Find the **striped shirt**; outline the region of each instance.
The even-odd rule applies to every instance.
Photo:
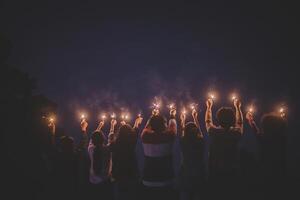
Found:
[[[173,143],[176,135],[177,129],[176,119],[171,119],[169,122],[169,127],[163,132],[157,133],[151,130],[152,129],[145,128],[142,134],[142,142],[144,150],[145,163],[144,164],[143,183],[145,186],[154,187],[161,187],[166,186],[172,184],[174,175],[172,161],[173,160],[172,155]]]

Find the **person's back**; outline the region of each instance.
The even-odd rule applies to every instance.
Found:
[[[234,173],[237,169],[239,165],[238,163],[239,157],[239,148],[238,146],[241,133],[239,129],[232,127],[228,129],[225,129],[221,127],[216,127],[214,128],[210,128],[208,132],[210,136],[211,142],[210,140],[209,155],[209,164],[211,173],[218,173],[214,175],[224,175]]]
[[[90,160],[90,172],[89,179],[91,184],[99,184],[103,183],[108,180],[109,176],[110,162],[110,154],[108,148],[104,143],[104,137],[102,132],[100,131],[95,131],[92,135],[88,148],[88,152]]]
[[[132,128],[127,125],[123,125],[120,129],[118,136],[115,140],[110,143],[110,147],[112,154],[112,175],[113,179],[124,179],[128,178],[137,177],[138,173],[136,157],[135,150],[137,139],[138,129],[136,128]],[[123,131],[126,132],[124,137],[119,135],[123,135]]]
[[[185,123],[186,116],[184,111],[180,116],[181,122],[181,131],[179,131],[179,138],[182,156],[182,160],[181,165],[179,181],[180,181],[180,194],[182,200],[186,200],[200,198],[201,192],[203,195],[203,188],[205,181],[205,176],[204,153],[204,142],[203,135],[200,128],[200,124],[198,120],[198,113],[194,109],[192,114],[194,122]]]
[[[257,127],[253,118],[252,113],[247,113],[247,118],[250,125],[254,130],[257,137],[260,150],[260,158],[261,176],[265,177],[263,178],[272,182],[271,180],[278,180],[285,177],[286,170],[286,145],[287,139],[286,128],[287,130],[285,119],[282,117],[273,113],[267,114],[262,117],[261,126],[261,130]]]
[[[207,131],[211,139],[209,149],[209,171],[211,180],[225,180],[229,178],[228,180],[235,180],[238,171],[239,163],[239,151],[238,144],[240,139],[243,132],[243,119],[241,109],[240,110],[241,105],[240,101],[234,99],[235,112],[230,108],[223,107],[218,110],[217,115],[217,119],[220,125],[221,126],[215,126],[212,121],[212,114],[211,110],[213,102],[211,98],[207,102],[206,121],[206,125]]]
[[[135,150],[137,139],[138,132],[138,128],[142,121],[142,119],[140,116],[136,119],[133,129],[128,123],[127,125],[125,121],[121,121],[121,126],[117,134],[114,133],[114,127],[116,123],[115,118],[111,122],[111,128],[109,136],[109,147],[112,154],[112,178],[114,185],[114,197],[116,200],[120,199],[127,200],[136,199],[137,195],[138,175],[138,170]]]
[[[175,118],[176,111],[172,109],[170,113],[171,117],[168,126],[164,117],[156,113],[152,115],[143,131],[141,136],[144,152],[144,165],[142,181],[144,188],[144,194],[143,199],[171,199],[174,192],[172,187],[173,183],[174,174],[173,163],[173,155],[172,157],[173,144],[177,130],[177,126]]]
[[[151,128],[145,128],[142,134],[142,142],[144,150],[145,161],[144,165],[143,184],[150,187],[161,187],[171,185],[172,181],[174,175],[173,168],[172,152],[173,144],[175,137],[175,131],[170,129],[166,128],[159,130],[154,130]],[[151,120],[155,121],[156,120],[163,120],[163,117],[159,116],[152,116]],[[176,121],[171,119],[169,124],[174,124],[171,126],[176,126]]]

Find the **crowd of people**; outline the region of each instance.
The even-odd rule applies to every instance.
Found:
[[[170,109],[168,121],[158,110],[154,109],[144,128],[140,127],[143,120],[142,116],[137,117],[133,126],[124,121],[110,120],[110,133],[103,133],[103,127],[107,122],[102,119],[94,132],[88,134],[88,123],[85,118],[80,122],[81,138],[79,144],[75,144],[74,139],[69,136],[57,137],[54,121],[48,123],[50,147],[46,157],[51,167],[51,189],[70,200],[72,195],[84,197],[88,196],[101,199],[149,199],[153,200],[160,199],[180,199],[185,200],[200,199],[205,196],[230,195],[235,194],[246,181],[241,175],[241,155],[239,149],[239,143],[243,135],[244,122],[240,99],[233,100],[233,107],[220,107],[216,113],[216,121],[214,123],[212,109],[214,100],[208,99],[206,103],[205,127],[201,127],[196,109],[192,110],[192,121],[187,122],[187,115],[184,111],[177,116],[176,108]],[[259,160],[255,166],[256,177],[252,189],[258,187],[265,188],[269,186],[282,184],[285,178],[286,132],[286,121],[284,117],[273,113],[266,114],[262,117],[261,125],[257,125],[252,112],[246,112],[246,119],[257,139],[259,146]],[[173,155],[173,145],[178,139],[181,153],[181,164],[178,178],[175,182]],[[136,146],[139,139],[142,143],[144,155],[144,163],[142,173],[138,171],[138,162],[136,154]],[[209,149],[205,152],[205,133],[209,139]],[[208,159],[207,166],[205,160],[206,156]]]

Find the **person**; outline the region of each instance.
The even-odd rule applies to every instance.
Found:
[[[80,182],[80,177],[82,172],[81,167],[85,164],[86,160],[84,159],[84,155],[86,151],[88,138],[87,131],[88,123],[85,121],[81,121],[80,125],[81,129],[81,137],[79,145],[76,146],[73,138],[69,136],[62,136],[60,139],[60,144],[57,148],[54,165],[54,170],[53,177],[54,179],[53,184],[55,184],[54,190],[52,191],[54,196],[59,195],[60,199],[69,198],[74,198],[79,195],[81,195],[78,190]],[[53,127],[56,125],[52,124],[49,128],[54,131]],[[54,136],[56,132],[52,132],[52,136]],[[54,140],[51,141],[54,142]]]
[[[135,150],[139,131],[139,127],[142,122],[143,118],[139,116],[135,121],[134,126],[132,127],[124,121],[121,121],[121,126],[116,134],[115,131],[116,120],[114,119],[111,120],[111,127],[109,137],[109,148],[112,154],[112,179],[114,183],[114,199],[118,200],[122,199],[127,200],[137,199],[137,195],[138,175],[138,170],[136,157]]]
[[[90,193],[91,197],[105,197],[105,199],[112,199],[112,194],[111,187],[109,177],[110,179],[111,160],[110,153],[108,147],[105,143],[105,138],[104,134],[101,129],[104,125],[104,120],[101,120],[96,130],[92,133],[90,141],[88,147],[88,153],[90,161],[89,175],[90,189]]]
[[[180,173],[180,186],[181,190],[180,192],[180,196],[182,200],[187,200],[200,199],[201,191],[203,188],[205,180],[204,150],[204,141],[203,136],[198,119],[198,114],[195,108],[192,112],[193,122],[186,123],[186,115],[183,111],[180,116],[181,121],[180,125],[182,131],[179,131],[180,143],[182,154],[182,161]]]
[[[256,123],[252,112],[247,112],[246,118],[250,126],[257,137],[258,142],[259,146],[259,164],[260,162],[259,171],[260,171],[259,175],[261,183],[265,184],[264,187],[269,186],[274,189],[272,186],[277,185],[282,185],[285,179],[286,173],[286,153],[287,131],[287,127],[286,120],[284,117],[274,113],[269,113],[264,115],[261,120],[261,128],[258,127]]]
[[[209,135],[210,142],[209,149],[209,178],[212,184],[217,185],[215,184],[224,185],[224,186],[230,182],[235,183],[238,176],[239,160],[239,149],[238,147],[239,141],[243,133],[243,117],[241,109],[241,103],[239,99],[234,99],[233,104],[234,102],[235,111],[229,107],[224,107],[220,108],[217,112],[217,120],[220,126],[216,126],[213,122],[212,117],[212,112],[213,100],[209,98],[206,103],[207,107],[205,117],[205,122],[207,131]]]
[[[141,138],[144,151],[144,167],[143,172],[142,183],[144,187],[144,194],[143,199],[171,199],[173,193],[172,186],[174,177],[172,151],[173,145],[177,131],[177,126],[175,118],[176,114],[176,110],[171,108],[170,114],[170,118],[168,126],[166,120],[157,110],[153,110],[152,115],[148,121],[141,135]]]

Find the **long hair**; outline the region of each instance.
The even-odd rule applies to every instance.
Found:
[[[265,136],[277,137],[284,136],[287,128],[285,120],[280,116],[277,115],[273,113],[268,113],[270,114],[265,114],[262,118],[261,122],[262,126],[262,130]]]
[[[157,133],[160,133],[165,131],[167,127],[166,123],[166,119],[163,116],[159,115],[154,115],[156,116],[152,116],[149,121],[149,124],[152,130]]]
[[[217,120],[221,127],[225,128],[226,129],[231,128],[229,127],[234,126],[235,122],[235,117],[233,109],[229,107],[224,107],[220,108],[217,112]]]
[[[95,147],[93,153],[93,168],[96,174],[99,175],[100,175],[102,170],[103,156],[103,151],[104,137],[102,132],[96,131],[92,134],[91,139],[91,140],[93,144]]]
[[[62,136],[60,142],[61,140],[61,152],[67,154],[73,153],[74,151],[74,139],[72,137],[66,136]]]
[[[188,122],[185,126],[184,130],[183,139],[183,140],[187,142],[191,142],[196,141],[196,140],[201,138],[200,130],[199,129],[196,125],[196,124],[192,122]]]
[[[119,129],[119,131],[117,135],[116,143],[121,145],[125,144],[123,145],[129,144],[132,137],[130,136],[134,134],[134,129],[128,124],[124,124],[126,125],[122,125]]]

